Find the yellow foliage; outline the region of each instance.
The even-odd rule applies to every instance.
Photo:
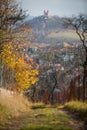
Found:
[[[15,76],[14,74],[16,82],[20,89],[23,90],[28,88],[33,84],[35,84],[38,80],[37,75],[38,77],[38,71],[31,66],[31,65],[26,63],[23,58],[18,58],[15,52],[14,51],[14,50],[11,44],[8,45],[7,43],[3,48],[3,52],[1,54],[2,57],[4,62],[5,63],[13,70],[15,71]]]
[[[38,78],[35,76],[38,76],[38,72],[37,74],[35,74],[31,71],[25,69],[25,70],[20,71],[22,72],[17,72],[16,75],[16,81],[22,90],[29,88],[31,85],[36,83],[37,80],[38,82]],[[37,71],[36,69],[35,71]]]
[[[1,54],[3,60],[10,68],[14,69],[15,68],[16,60],[17,60],[16,56],[13,52],[13,48],[11,44],[8,45],[7,43],[5,46],[4,44],[3,51]]]

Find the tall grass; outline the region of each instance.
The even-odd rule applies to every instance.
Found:
[[[77,101],[73,101],[73,102],[66,103],[64,107],[66,107],[64,108],[68,110],[79,117],[81,118],[79,119],[86,120],[87,122],[87,103],[85,103]]]
[[[18,94],[5,94],[4,92],[4,88],[2,92],[0,92],[0,125],[1,125],[5,124],[8,120],[14,117],[16,117],[25,112],[29,111],[30,105],[29,101],[22,95]]]

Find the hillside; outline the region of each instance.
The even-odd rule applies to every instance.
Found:
[[[42,16],[34,17],[33,19],[29,20],[28,19],[25,23],[26,25],[30,25],[34,30],[36,30],[40,31],[42,29],[46,30],[44,31],[53,30],[57,28],[62,28],[62,26],[64,19],[57,16],[53,16],[45,17],[43,14]]]
[[[16,93],[12,91],[6,89],[0,88],[0,130],[2,130],[2,129],[4,126],[5,125],[14,118],[16,118],[20,116],[20,115],[29,111],[30,109],[30,105],[29,101],[24,97],[26,96],[21,95],[18,93]]]
[[[34,103],[36,104],[32,104],[30,108],[31,108],[29,112],[25,113],[22,113],[21,115],[11,119],[10,117],[8,120],[8,122],[4,122],[4,124],[0,126],[0,130],[83,130],[84,126],[83,122],[75,119],[75,117],[73,117],[71,113],[69,113],[63,109],[63,106],[55,106],[45,105],[42,103]],[[5,117],[2,118],[5,119]],[[4,107],[3,110],[5,109]],[[4,115],[6,116],[5,113]],[[85,128],[84,130],[86,130]],[[5,111],[6,113],[6,110]]]
[[[79,41],[79,39],[77,35],[76,36],[75,31],[70,28],[66,29],[65,30],[64,24],[65,18],[61,18],[57,16],[50,16],[46,17],[43,15],[41,16],[39,16],[34,18],[30,20],[27,20],[25,23],[26,25],[31,27],[33,29],[33,33],[34,37],[39,43],[44,43],[42,42],[46,43],[67,42],[72,42],[70,43],[77,41]]]

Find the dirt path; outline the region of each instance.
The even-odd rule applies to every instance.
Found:
[[[61,111],[65,114],[67,115],[71,122],[72,127],[76,130],[84,130],[84,123],[81,121],[77,120],[75,115],[73,115],[67,111],[63,110],[65,109],[60,109],[60,111]]]
[[[68,113],[62,109],[54,108],[46,108],[42,109],[38,109],[32,110],[28,113],[24,114],[23,115],[19,117],[14,119],[7,124],[6,123],[5,127],[1,128],[0,130],[21,130],[19,129],[26,127],[24,126],[29,126],[29,124],[32,125],[48,125],[54,127],[60,126],[61,125],[67,129],[66,127],[73,128],[70,130],[84,130],[83,127],[83,123],[78,121],[79,120],[74,119],[73,116]],[[22,129],[25,130],[27,129]],[[59,128],[57,129],[59,130]],[[30,128],[29,130],[31,130]]]

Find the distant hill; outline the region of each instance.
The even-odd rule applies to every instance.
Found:
[[[46,17],[42,15],[42,16],[35,17],[32,19],[28,21],[26,21],[27,26],[28,25],[32,25],[30,26],[35,29],[41,30],[42,28],[46,30],[50,29],[54,29],[55,27],[55,30],[57,26],[57,28],[61,28],[63,23],[63,18],[61,18],[57,16],[52,16]]]
[[[25,23],[28,21],[33,19],[34,17],[30,15],[28,15],[24,20]]]
[[[76,35],[74,30],[72,30],[69,28],[70,29],[66,29],[65,30],[64,25],[65,18],[61,18],[57,16],[50,16],[46,17],[43,15],[41,16],[35,17],[29,20],[25,21],[25,23],[28,27],[29,25],[33,30],[33,34],[35,38],[36,40],[37,38],[37,42],[41,43],[45,42],[43,43],[48,43],[61,42],[63,41],[67,42],[71,42],[78,41],[79,40],[77,35]],[[73,33],[73,37],[71,36],[70,35],[72,35]],[[55,35],[52,35],[53,34]],[[69,37],[68,35],[69,34]]]

